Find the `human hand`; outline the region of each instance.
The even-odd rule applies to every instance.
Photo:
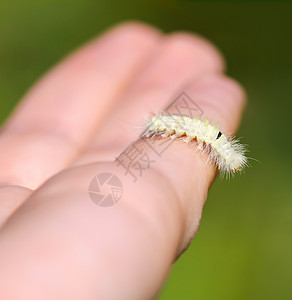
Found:
[[[191,34],[179,33],[164,35],[154,28],[134,23],[127,23],[116,27],[71,55],[39,81],[24,98],[2,129],[0,139],[0,219],[2,226],[0,233],[0,299],[22,299],[151,299],[158,293],[175,258],[186,248],[197,231],[208,190],[216,174],[215,166],[206,163],[204,155],[199,154],[189,147],[176,142],[135,182],[125,174],[124,169],[118,168],[113,159],[140,135],[131,126],[140,123],[148,110],[161,111],[181,90],[193,97],[209,119],[218,121],[223,132],[234,133],[239,123],[244,104],[244,93],[237,83],[223,75],[224,65],[222,57],[214,47],[203,39]],[[96,174],[110,172],[117,175],[123,183],[123,197],[116,205],[106,208],[95,205],[88,197],[88,184]]]

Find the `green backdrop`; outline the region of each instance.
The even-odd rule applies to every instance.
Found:
[[[292,61],[292,2],[236,2],[154,1],[140,1],[84,0],[80,1],[66,0],[2,0],[0,11],[0,118],[2,122],[28,88],[39,76],[71,50],[100,32],[110,25],[125,20],[142,20],[161,27],[164,31],[179,30],[193,31],[205,36],[217,44],[226,57],[228,68],[228,74],[241,82],[248,92],[249,104],[238,136],[243,136],[242,142],[249,144],[250,156],[257,159],[259,163],[252,161],[252,167],[242,176],[237,176],[230,181],[218,180],[211,189],[204,211],[201,226],[197,235],[191,246],[176,263],[158,299],[292,299],[292,243],[291,236],[292,224],[291,159]]]

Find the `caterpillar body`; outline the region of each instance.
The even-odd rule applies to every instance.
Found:
[[[236,140],[227,136],[220,131],[218,125],[212,126],[209,120],[207,119],[202,122],[199,118],[191,118],[184,116],[169,115],[167,116],[160,114],[151,117],[143,136],[147,137],[158,136],[165,138],[179,139],[187,143],[195,141],[199,150],[203,151],[208,153],[210,161],[216,165],[220,172],[227,174],[232,174],[242,170],[247,164],[247,159],[245,155],[245,147]]]

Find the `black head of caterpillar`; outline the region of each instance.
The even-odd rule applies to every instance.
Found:
[[[216,139],[219,139],[221,137],[222,133],[223,132],[219,131]]]

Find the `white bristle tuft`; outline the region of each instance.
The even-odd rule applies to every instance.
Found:
[[[243,170],[244,167],[248,165],[246,156],[245,155],[246,150],[244,145],[240,144],[235,138],[229,138],[220,131],[218,124],[212,126],[209,120],[205,119],[203,122],[197,118],[192,119],[184,116],[168,115],[164,115],[162,113],[152,116],[148,123],[144,135],[145,137],[158,136],[165,138],[179,139],[189,144],[192,141],[196,141],[197,147],[200,151],[208,153],[210,161],[216,165],[220,172],[228,176],[239,171]]]

